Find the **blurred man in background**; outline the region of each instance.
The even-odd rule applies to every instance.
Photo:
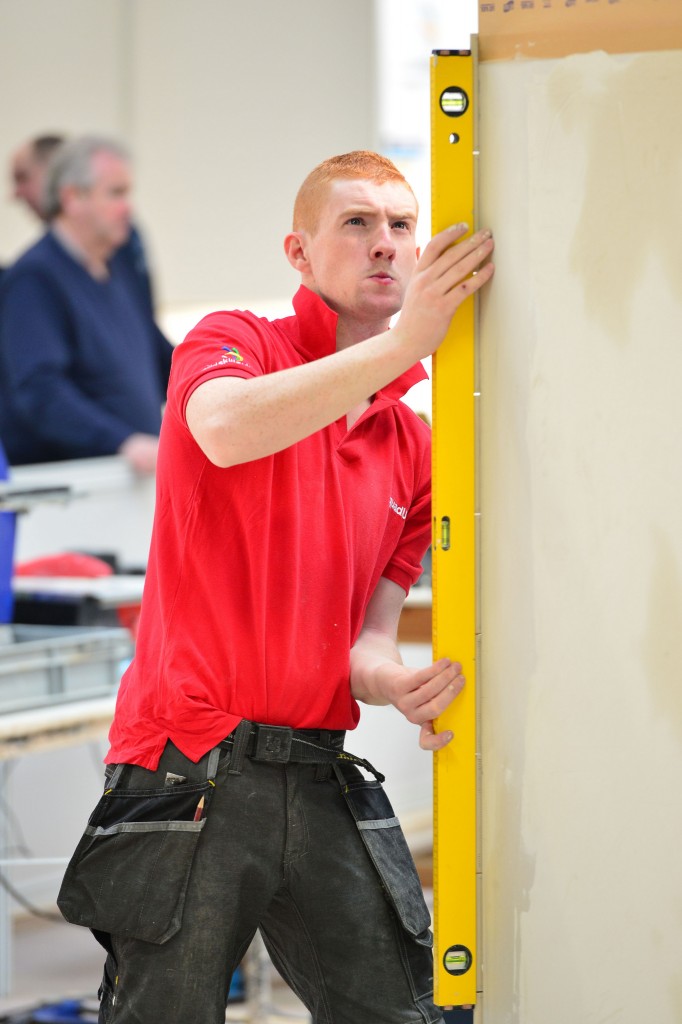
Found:
[[[53,146],[40,187],[36,161],[15,156],[15,192],[49,225],[46,234],[3,275],[0,298],[0,435],[12,465],[121,453],[139,473],[154,471],[161,414],[173,349],[154,322],[149,291],[144,288],[134,260],[116,258],[131,237],[131,168],[128,153],[116,140],[86,136]]]
[[[65,135],[52,133],[33,137],[22,144],[14,153],[11,162],[11,176],[14,198],[25,205],[40,221],[43,226],[47,227],[44,195],[49,163],[54,154],[67,140]],[[134,280],[150,313],[154,315],[153,287],[143,240],[136,226],[132,224],[128,238],[114,254],[112,258],[116,263],[127,264],[135,274]]]
[[[55,151],[64,141],[64,137],[56,134],[45,134],[26,141],[13,154],[11,162],[11,174],[14,198],[23,203],[39,218],[44,221],[43,206],[43,196],[47,167],[50,158]]]

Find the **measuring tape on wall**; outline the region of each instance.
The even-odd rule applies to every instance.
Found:
[[[475,300],[469,297],[457,311],[446,338],[433,360],[433,635],[434,661],[444,656],[461,662],[467,683],[463,692],[437,722],[437,730],[452,729],[454,740],[434,757],[434,1001],[441,1006],[475,1004],[478,985],[477,922],[478,845],[476,808],[479,764],[476,721],[477,611],[476,583],[477,553],[476,434],[477,393]],[[475,186],[476,168],[475,107],[476,62],[474,45],[471,51],[434,51],[431,60],[432,183],[432,233],[464,221],[475,230]]]

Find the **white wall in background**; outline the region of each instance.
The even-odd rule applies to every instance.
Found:
[[[376,98],[373,5],[365,0],[299,0],[294,4],[257,0],[244,4],[229,0],[61,0],[0,0],[0,93],[4,98],[0,156],[0,174],[6,176],[10,153],[28,136],[48,131],[115,133],[131,145],[135,159],[137,216],[148,237],[156,271],[158,297],[163,305],[242,305],[291,295],[297,281],[282,252],[282,239],[289,229],[294,195],[305,174],[321,159],[346,149],[376,147]],[[8,261],[37,234],[29,215],[9,201],[0,203],[0,264]]]

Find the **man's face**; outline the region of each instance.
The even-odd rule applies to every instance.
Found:
[[[301,282],[321,296],[340,316],[371,325],[388,319],[400,310],[407,285],[418,258],[415,236],[417,217],[417,204],[411,191],[402,182],[389,182],[379,185],[370,181],[339,179],[330,184],[315,234],[301,233],[307,265]]]
[[[78,189],[70,187],[66,190],[62,205],[66,219],[74,225],[86,246],[108,256],[126,241],[130,233],[131,217],[130,193],[132,184],[131,173],[128,163],[112,153],[102,151],[95,154],[92,159],[93,183],[89,188]]]
[[[45,173],[45,165],[35,158],[29,146],[24,146],[13,155],[11,170],[14,198],[25,203],[36,215],[42,219],[42,196]]]

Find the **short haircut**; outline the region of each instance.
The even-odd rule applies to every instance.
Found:
[[[340,179],[356,179],[367,180],[379,185],[389,182],[400,182],[412,193],[411,187],[399,169],[387,158],[375,152],[363,150],[359,150],[331,157],[320,164],[310,172],[299,189],[295,200],[293,218],[293,231],[304,230],[313,235],[317,229],[320,215],[329,185],[334,181]]]
[[[46,220],[50,221],[61,212],[61,201],[60,192],[63,187],[69,185],[85,189],[89,188],[94,184],[93,157],[100,152],[107,152],[125,161],[130,159],[128,150],[116,140],[106,137],[93,135],[80,137],[66,142],[56,149],[49,163],[45,182],[43,208]]]
[[[42,164],[47,163],[54,153],[65,141],[65,136],[56,134],[45,134],[33,138],[29,142],[30,151],[33,159]]]

